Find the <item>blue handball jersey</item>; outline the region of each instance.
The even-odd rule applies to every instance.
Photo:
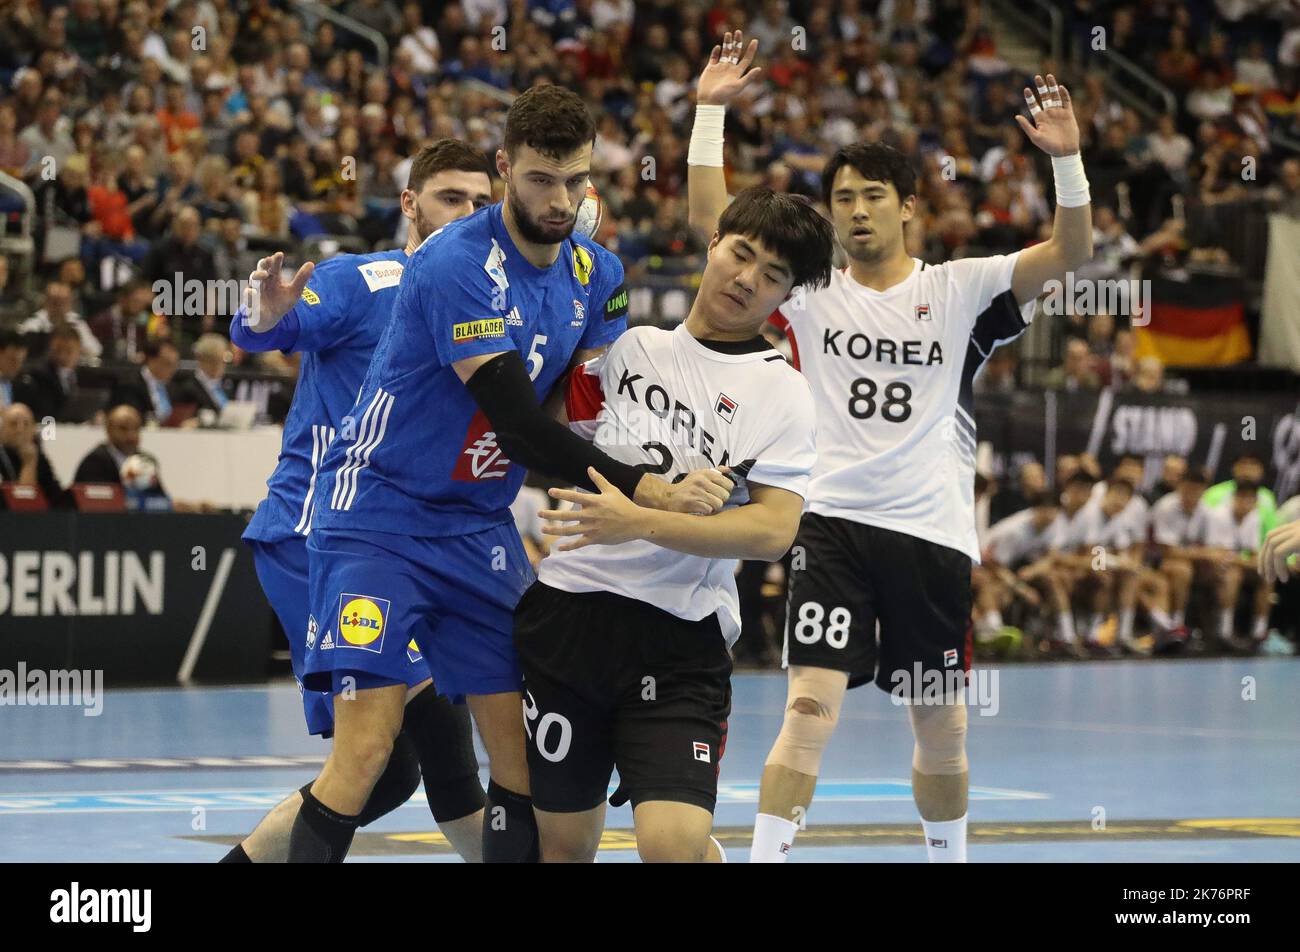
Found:
[[[525,470],[506,459],[487,420],[452,367],[457,360],[516,349],[524,360],[541,401],[567,370],[575,350],[609,345],[626,327],[627,296],[621,263],[615,255],[581,236],[567,239],[552,266],[538,269],[521,255],[504,226],[500,203],[453,222],[429,237],[409,258],[391,319],[381,338],[358,399],[326,455],[317,484],[313,526],[334,531],[391,533],[432,538],[476,532],[511,520],[509,509],[525,476]]]
[[[325,260],[315,269],[292,313],[299,323],[299,334],[289,350],[303,352],[298,382],[285,426],[282,447],[277,466],[267,483],[268,491],[245,532],[243,538],[272,542],[308,534],[322,460],[340,422],[356,400],[376,346],[391,315],[407,259],[404,249],[361,255],[344,254]]]

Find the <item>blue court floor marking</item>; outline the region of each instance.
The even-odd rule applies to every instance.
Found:
[[[267,810],[292,793],[292,789],[218,789],[192,790],[173,790],[25,793],[0,795],[0,817],[32,814],[73,813],[191,812],[195,807],[214,811]],[[911,783],[900,780],[851,780],[847,781],[824,781],[818,785],[817,799],[821,802],[912,802]],[[1046,793],[972,786],[969,796],[973,800],[1004,800],[1049,799]],[[725,803],[756,803],[760,785],[755,783],[719,784],[719,801]],[[404,806],[427,807],[421,792],[417,792]]]

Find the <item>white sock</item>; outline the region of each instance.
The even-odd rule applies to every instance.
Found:
[[[1125,642],[1131,641],[1133,637],[1133,625],[1135,614],[1135,609],[1131,607],[1120,610],[1118,637],[1120,641]]]
[[[716,848],[720,856],[721,862],[725,864],[729,862],[726,852],[720,843],[712,834],[709,838],[710,840]]]
[[[1061,612],[1058,616],[1058,631],[1060,639],[1064,642],[1072,645],[1076,639],[1076,635],[1073,617],[1070,612]]]
[[[1151,617],[1159,626],[1167,631],[1172,629],[1178,627],[1178,623],[1174,621],[1169,614],[1160,609],[1152,609],[1150,612]]]
[[[1179,627],[1183,627],[1185,623],[1185,614],[1184,610],[1180,609],[1173,613],[1172,617],[1173,621],[1173,627],[1177,628]]]
[[[750,863],[785,863],[799,826],[795,822],[773,815],[759,813],[756,818],[750,856]]]
[[[1267,638],[1268,630],[1268,616],[1257,616],[1254,621],[1253,634],[1253,638],[1258,641],[1262,641]]]
[[[966,863],[966,844],[967,816],[963,815],[960,819],[941,822],[922,820],[929,863]]]
[[[1220,619],[1220,635],[1226,639],[1231,639],[1232,633],[1233,610],[1229,608],[1221,610]]]
[[[1104,619],[1103,613],[1094,613],[1090,616],[1089,623],[1089,628],[1087,638],[1088,642],[1096,643],[1099,631]]]

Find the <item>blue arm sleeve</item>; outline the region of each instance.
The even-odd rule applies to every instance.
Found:
[[[232,319],[230,330],[230,338],[233,343],[244,350],[254,352],[265,352],[273,350],[287,351],[292,350],[297,341],[300,330],[300,323],[295,309],[290,311],[276,326],[266,333],[255,333],[247,327],[248,310],[242,305]]]

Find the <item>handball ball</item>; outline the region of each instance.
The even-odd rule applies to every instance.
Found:
[[[149,489],[155,481],[157,468],[155,461],[147,456],[137,454],[129,457],[123,462],[120,472],[122,482],[127,488],[139,491]]]
[[[589,181],[587,186],[586,195],[580,204],[575,218],[574,231],[590,239],[594,240],[602,219],[604,208],[603,201],[594,187]]]

